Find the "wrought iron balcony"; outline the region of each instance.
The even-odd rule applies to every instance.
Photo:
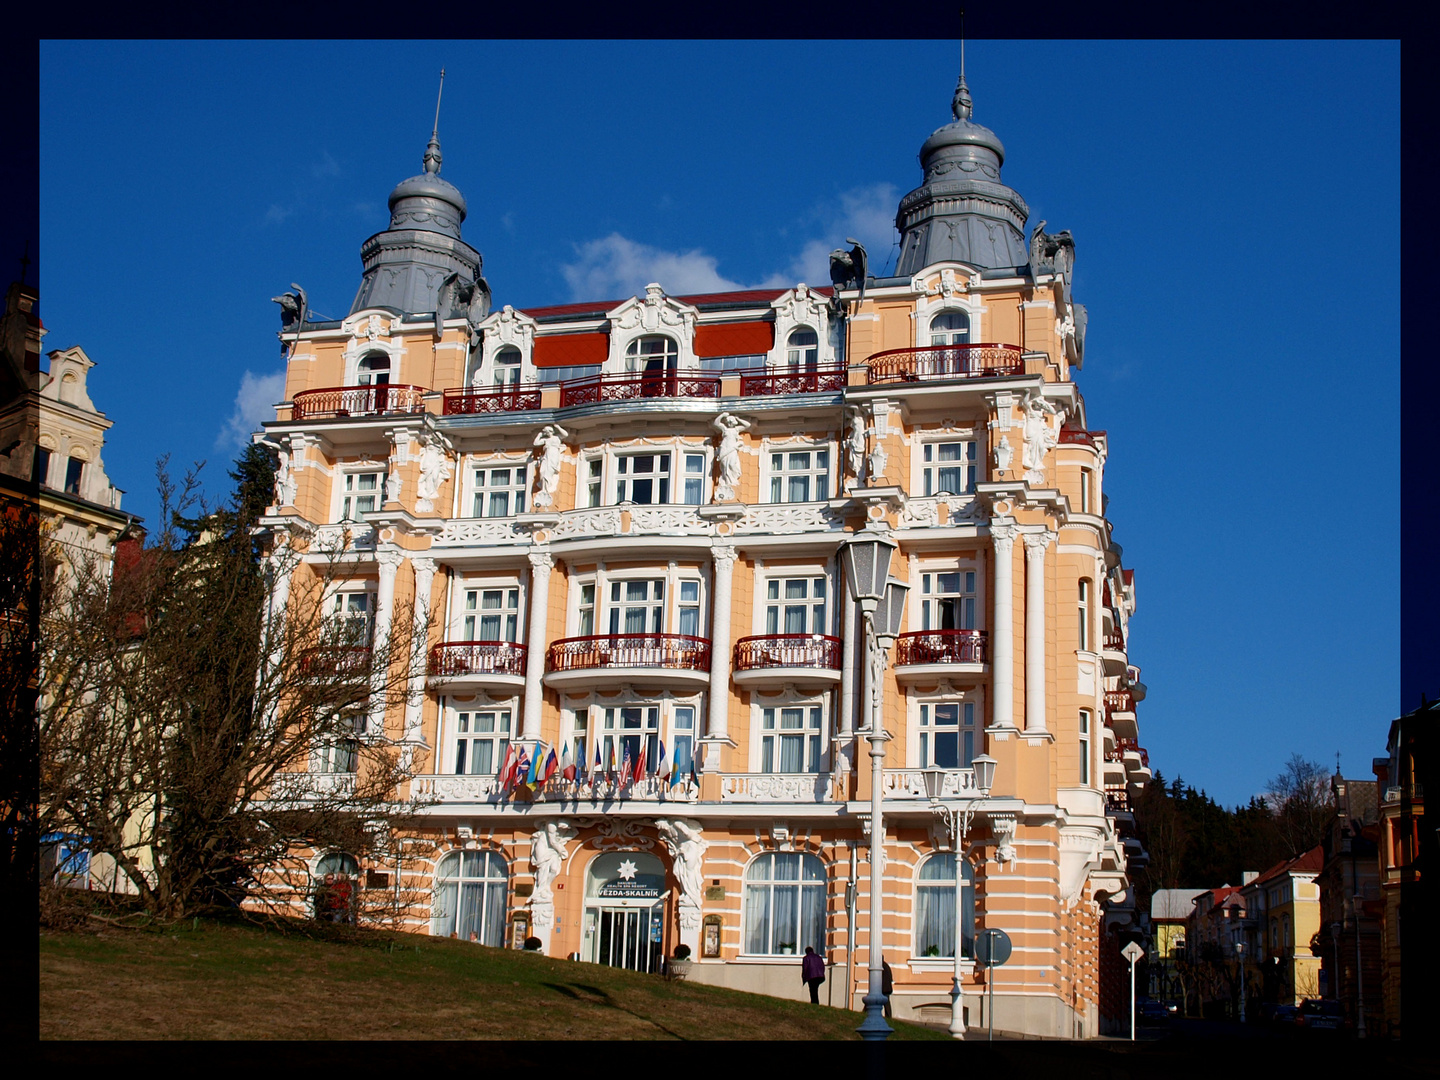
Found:
[[[442,415],[492,414],[539,409],[541,405],[541,387],[537,384],[518,385],[499,387],[473,387],[445,390],[443,396]]]
[[[1105,431],[1097,431],[1093,432],[1076,428],[1062,427],[1058,433],[1058,440],[1060,444],[1084,445],[1093,449],[1097,447],[1095,436],[1104,435]]]
[[[560,383],[560,405],[563,407],[647,398],[679,398],[714,399],[719,397],[720,378],[713,376],[673,372],[652,374],[603,375]]]
[[[371,661],[371,648],[367,646],[322,646],[307,650],[298,657],[299,675],[308,678],[330,678],[341,676],[362,675],[368,671]]]
[[[708,681],[711,661],[711,643],[708,639],[681,634],[608,634],[559,639],[548,647],[546,661],[546,683],[553,686],[593,685],[626,682],[643,676],[647,682],[670,683],[699,686]]]
[[[895,666],[950,664],[982,665],[988,662],[988,632],[974,629],[936,630],[904,633],[896,640]]]
[[[823,673],[832,678],[837,677],[841,667],[843,643],[838,637],[816,634],[776,634],[745,637],[737,641],[734,650],[734,669],[738,683],[756,682],[755,678],[747,678],[747,674],[772,673],[782,681],[794,681],[797,676],[809,672]]]
[[[336,418],[424,412],[424,388],[411,385],[382,384],[369,386],[331,387],[299,392],[293,397],[291,418],[292,422],[305,419]]]
[[[876,353],[867,359],[869,385],[967,378],[992,378],[1024,374],[1023,350],[1018,346],[1000,343],[979,343],[973,344],[897,349]]]
[[[745,372],[741,374],[740,390],[741,396],[756,396],[782,394],[794,394],[843,391],[849,380],[844,366],[839,364],[813,368],[789,367],[766,368],[763,372]]]
[[[460,680],[477,677],[502,676],[506,682],[524,676],[527,650],[525,645],[503,641],[455,641],[440,643],[431,648],[426,672],[430,679]]]

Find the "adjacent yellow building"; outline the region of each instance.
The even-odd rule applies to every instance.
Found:
[[[343,550],[346,572],[325,603],[382,636],[410,601],[431,625],[427,667],[412,673],[413,695],[360,734],[399,742],[413,755],[426,844],[367,882],[408,889],[413,930],[504,946],[537,937],[548,955],[653,971],[687,945],[693,980],[799,998],[799,957],[810,944],[828,961],[830,1003],[857,1006],[877,932],[894,975],[896,1017],[948,1018],[958,893],[962,909],[963,996],[971,1025],[983,1024],[983,978],[971,959],[976,928],[1006,929],[1015,951],[995,980],[996,1028],[1083,1038],[1100,1031],[1100,954],[1135,917],[1127,871],[1128,794],[1150,777],[1135,718],[1144,687],[1126,654],[1136,589],[1103,509],[1108,437],[1093,424],[1075,379],[1084,359],[1085,312],[1072,295],[1070,235],[1024,234],[1028,207],[999,177],[1005,153],[994,133],[976,123],[962,78],[948,122],[923,144],[924,182],[900,202],[901,253],[895,277],[871,277],[859,249],[832,255],[832,285],[676,297],[654,283],[642,295],[521,310],[492,307],[479,253],[460,238],[466,200],[441,175],[438,137],[427,148],[423,171],[391,193],[391,226],[363,244],[364,277],[352,311],[341,321],[311,322],[302,295],[285,297],[286,397],[264,435],[282,454],[268,523],[278,548],[301,552],[294,574],[316,573]],[[867,665],[861,620],[841,567],[841,547],[870,532],[899,544],[890,574],[909,586],[903,629],[883,667]],[[867,896],[871,770],[865,731],[870,678],[878,678],[885,730],[883,912],[873,933]],[[961,858],[925,794],[924,769],[942,769],[944,802],[977,811]],[[504,785],[501,767],[517,750],[564,768],[533,794]],[[983,753],[998,761],[994,787],[982,801],[971,762]],[[345,852],[311,852],[312,876],[347,868]],[[313,769],[342,773],[354,757],[317,748]]]

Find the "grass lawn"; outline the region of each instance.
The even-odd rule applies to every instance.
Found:
[[[450,940],[378,931],[361,931],[282,920],[259,925],[236,919],[198,919],[162,929],[125,928],[93,920],[77,931],[40,930],[39,1030],[41,1039],[740,1039],[815,1040],[854,1039],[861,1014],[694,984],[666,982],[658,977]],[[947,1039],[946,1033],[895,1021],[893,1039]]]

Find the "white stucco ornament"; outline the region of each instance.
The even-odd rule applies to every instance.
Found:
[[[1041,395],[1029,390],[1022,401],[1024,446],[1021,463],[1025,469],[1024,479],[1027,484],[1041,484],[1045,483],[1044,464],[1045,455],[1058,443],[1058,435],[1051,424],[1051,417],[1056,418],[1056,427],[1063,419],[1064,413]]]
[[[538,450],[538,486],[534,501],[537,506],[544,507],[552,505],[558,484],[564,444],[562,440],[570,434],[556,423],[542,427],[532,443]]]
[[[441,437],[433,432],[425,441],[420,457],[420,475],[417,490],[417,510],[423,513],[430,512],[434,509],[433,500],[437,497],[442,483],[450,478],[451,472]]]
[[[750,422],[730,413],[723,413],[714,420],[713,425],[720,434],[720,441],[717,450],[717,459],[720,475],[715,494],[716,501],[734,500],[741,474],[740,451],[740,432],[749,428]]]

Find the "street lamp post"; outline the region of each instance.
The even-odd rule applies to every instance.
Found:
[[[1339,991],[1340,977],[1340,972],[1338,956],[1339,941],[1342,930],[1341,923],[1337,921],[1330,924],[1330,930],[1332,938],[1332,960],[1333,970],[1331,980],[1332,999],[1338,1001],[1340,997]]]
[[[1245,944],[1242,938],[1243,930],[1236,930],[1233,947],[1236,955],[1240,970],[1240,985],[1239,1022],[1242,1024],[1246,1023],[1246,995],[1244,958]]]
[[[841,550],[847,586],[865,616],[869,691],[867,736],[872,760],[872,788],[870,841],[869,988],[864,1000],[866,1016],[857,1030],[865,1040],[885,1040],[892,1030],[884,1020],[882,885],[884,851],[883,808],[883,773],[886,741],[890,738],[884,727],[882,714],[883,678],[887,653],[899,633],[908,585],[889,579],[889,565],[898,545],[877,530],[867,530],[857,535]]]
[[[946,770],[936,765],[922,771],[932,811],[943,820],[954,847],[956,884],[955,897],[954,969],[952,992],[952,1018],[949,1030],[955,1039],[965,1039],[965,1028],[962,995],[962,960],[964,883],[962,869],[966,849],[965,842],[970,823],[981,802],[987,799],[992,786],[997,762],[987,755],[980,755],[972,760],[980,799],[969,801],[963,810],[941,803],[941,798]]]

